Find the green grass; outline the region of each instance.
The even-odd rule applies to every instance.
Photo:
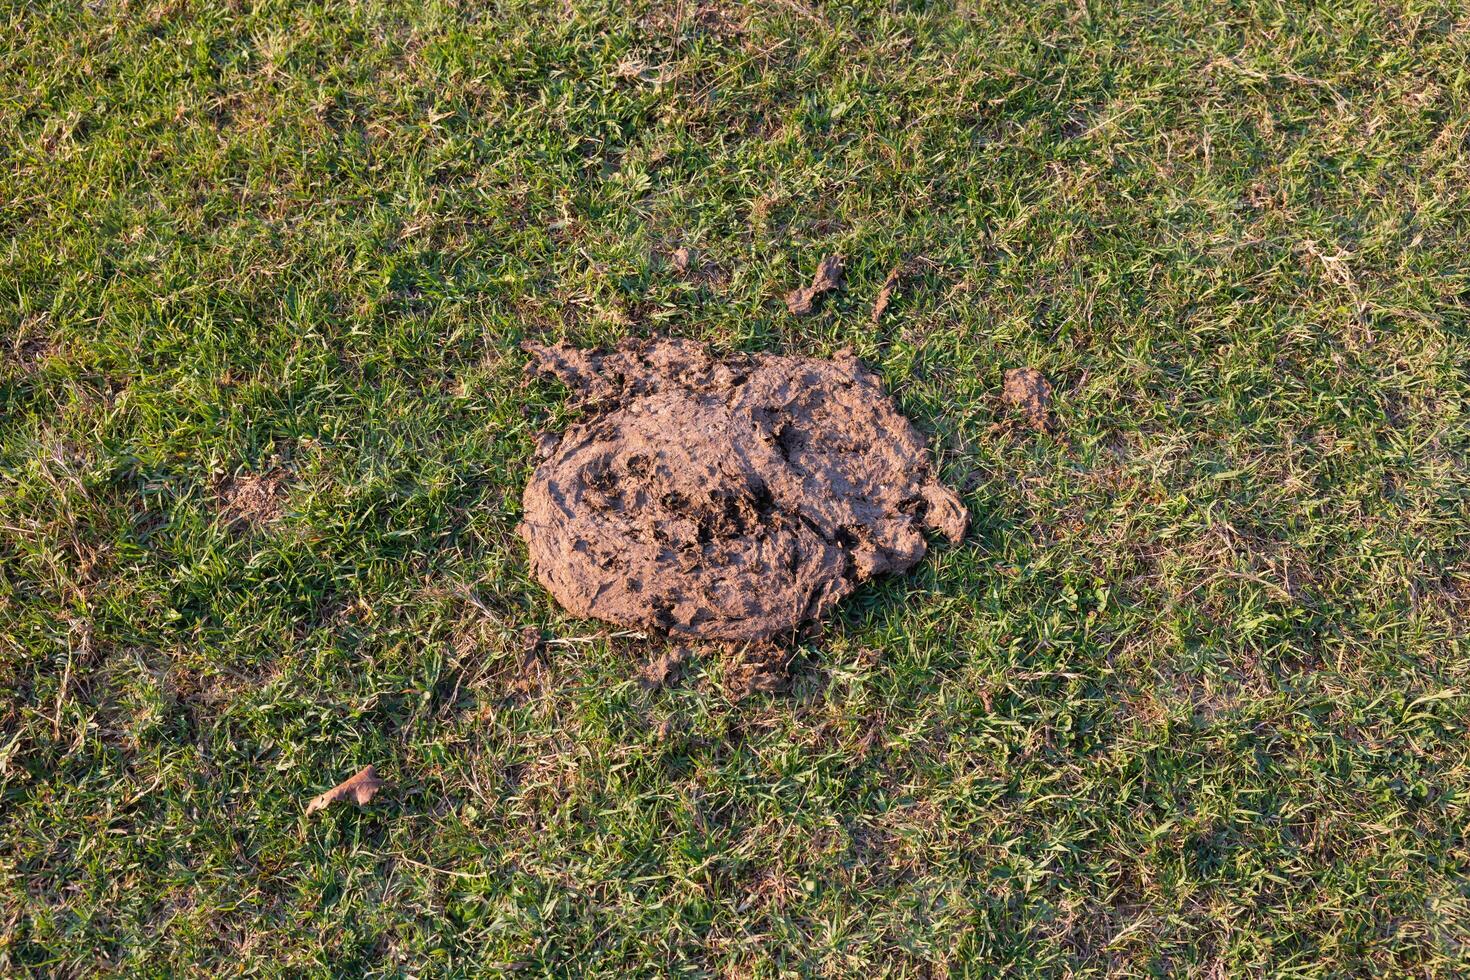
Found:
[[[530,3],[3,2],[0,15],[0,970],[51,975],[569,975],[1453,975],[1470,968],[1470,482],[1470,17],[1459,3],[974,2]],[[826,354],[852,344],[921,427],[976,517],[971,539],[856,595],[799,655],[793,690],[731,703],[717,651],[704,651],[678,687],[649,693],[635,677],[660,644],[616,637],[552,647],[546,675],[520,680],[519,632],[597,638],[603,628],[565,617],[529,576],[515,529],[535,431],[570,418],[555,385],[521,383],[522,339],[564,337],[588,344],[653,333],[695,337],[724,349]],[[1036,365],[1055,383],[1057,431],[1036,434],[1010,421],[998,398],[1004,369]],[[781,301],[827,251],[848,255],[848,283],[815,318],[792,319]],[[303,818],[305,800],[370,762],[393,784],[368,805]],[[284,473],[276,520],[232,521],[231,481]],[[916,264],[878,329],[867,313],[886,272],[906,256]],[[667,258],[684,244],[720,270],[691,282]]]

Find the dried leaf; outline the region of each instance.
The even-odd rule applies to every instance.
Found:
[[[872,311],[871,320],[875,326],[879,323],[883,314],[886,310],[899,283],[904,267],[902,263],[893,268],[888,274],[877,295]]]
[[[785,298],[788,308],[794,315],[806,315],[815,311],[823,294],[840,287],[843,276],[843,258],[838,255],[830,255],[823,258],[819,264],[811,285],[793,291]]]
[[[1005,403],[1019,409],[1026,417],[1032,427],[1040,431],[1048,431],[1051,427],[1050,406],[1052,390],[1051,385],[1041,372],[1033,368],[1027,367],[1006,370],[1002,398]]]
[[[626,81],[636,81],[648,84],[659,85],[665,80],[665,66],[653,66],[635,57],[624,57],[615,68],[616,77]]]
[[[337,801],[350,800],[361,806],[368,804],[384,783],[377,777],[375,766],[369,764],[351,777],[311,800],[306,809],[307,817]]]

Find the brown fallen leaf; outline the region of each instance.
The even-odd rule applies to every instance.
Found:
[[[361,806],[368,804],[384,783],[376,775],[375,765],[368,765],[351,777],[311,800],[306,808],[306,815],[309,816],[335,802],[346,800],[350,800]]]
[[[806,315],[815,311],[823,295],[839,287],[843,277],[843,258],[839,255],[829,255],[822,259],[810,285],[792,291],[785,299],[790,313],[797,315]]]
[[[1042,373],[1034,368],[1026,367],[1006,370],[1002,398],[1005,403],[1018,409],[1025,415],[1031,426],[1039,431],[1049,431],[1051,427],[1050,405],[1052,390],[1051,385]]]
[[[900,263],[889,272],[876,297],[871,315],[871,322],[875,325],[879,324],[882,316],[886,310],[899,283],[905,265]]]
[[[664,69],[660,66],[651,66],[640,59],[632,57],[625,57],[615,68],[616,77],[625,81],[635,81],[657,85],[662,83],[664,79]]]

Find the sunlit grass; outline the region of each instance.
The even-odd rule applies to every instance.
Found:
[[[0,924],[0,968],[46,974],[538,975],[1457,974],[1470,966],[1467,869],[1470,364],[1470,19],[1457,4],[991,3],[467,4],[348,2],[0,5]],[[970,540],[858,593],[798,656],[792,692],[730,702],[718,651],[701,651],[672,689],[646,691],[637,672],[661,645],[622,637],[550,646],[544,670],[522,670],[522,632],[596,638],[603,627],[566,618],[530,578],[515,527],[536,431],[568,420],[560,390],[522,381],[521,340],[557,336],[588,344],[657,333],[700,338],[720,348],[825,354],[850,345],[883,376],[976,516]],[[1054,384],[1056,431],[1033,433],[1000,404],[1003,371],[1034,365]],[[847,284],[813,318],[793,319],[782,300],[828,252],[847,256]],[[390,783],[369,805],[302,816],[306,800],[371,762]],[[911,269],[877,328],[869,309],[890,269]],[[684,245],[709,263],[690,275],[670,259]]]

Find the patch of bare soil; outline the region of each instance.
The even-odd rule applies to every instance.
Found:
[[[1051,385],[1041,372],[1033,368],[1025,367],[1006,370],[1002,398],[1005,403],[1020,410],[1032,427],[1040,431],[1049,431],[1052,424],[1050,407],[1052,392]]]
[[[926,554],[925,529],[935,529],[957,543],[965,533],[969,515],[958,497],[936,479],[923,439],[883,392],[877,378],[847,352],[829,360],[761,355],[718,358],[698,342],[664,340],[626,343],[607,353],[528,343],[532,369],[559,377],[588,411],[586,419],[537,449],[541,460],[524,492],[522,533],[536,578],[572,613],[634,628],[731,641],[766,640],[822,617],[861,583],[877,575],[908,570]]]
[[[274,469],[262,473],[244,474],[225,480],[219,488],[220,507],[232,523],[242,523],[253,528],[261,527],[278,519],[284,511],[286,496],[286,470]]]
[[[25,318],[6,342],[0,342],[0,366],[13,367],[23,373],[29,373],[38,369],[44,361],[56,352],[56,348],[49,334],[44,329],[45,315]]]

